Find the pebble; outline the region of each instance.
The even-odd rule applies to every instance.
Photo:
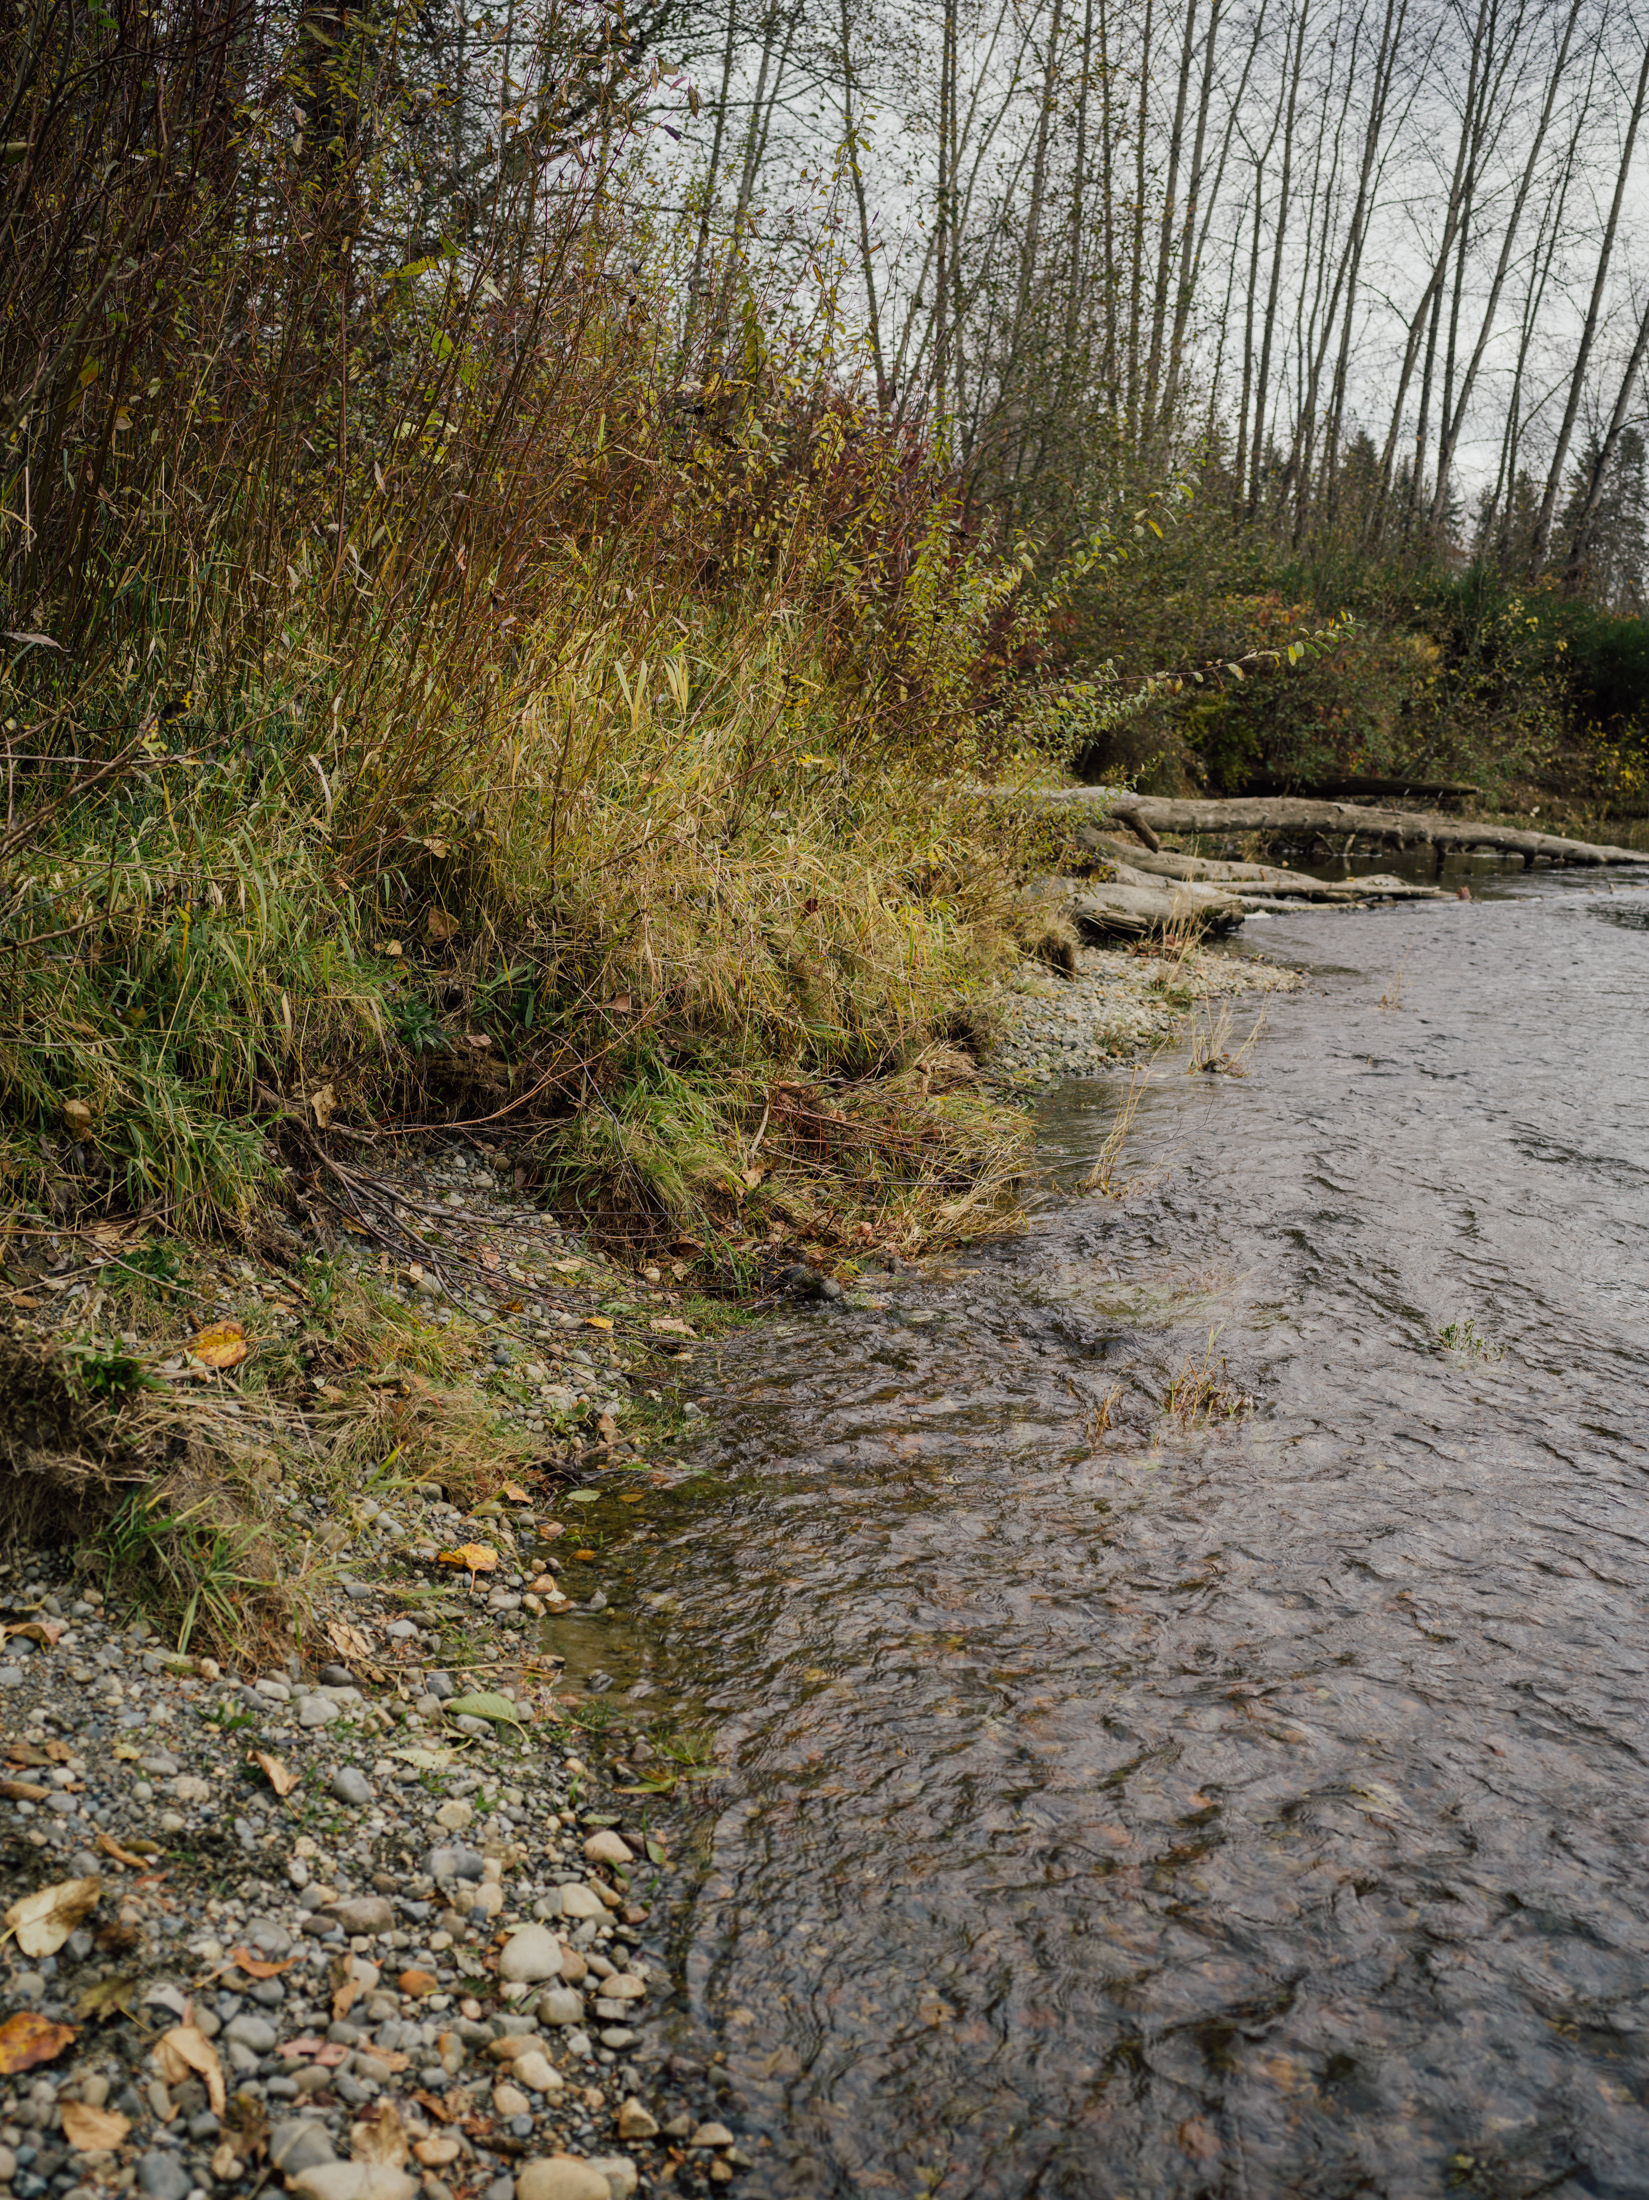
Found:
[[[516,2200],[610,2200],[610,2189],[606,2175],[592,2162],[564,2155],[526,2162],[516,2175]]]
[[[410,2200],[416,2188],[408,2173],[385,2164],[360,2161],[324,2163],[287,2177],[287,2192],[298,2195],[300,2200]]]
[[[346,1765],[334,1770],[329,1783],[330,1791],[334,1797],[350,1805],[363,1806],[373,1801],[373,1791],[366,1777],[355,1767]]]
[[[382,1895],[335,1901],[329,1907],[329,1914],[347,1935],[371,1935],[390,1930],[396,1921],[393,1904]]]
[[[269,2146],[269,2162],[285,2174],[298,2172],[336,2159],[336,2152],[325,2126],[313,2120],[296,2119],[275,2124],[271,2132]]]
[[[521,1927],[509,1938],[499,1956],[498,1975],[501,1981],[534,1983],[558,1977],[561,1973],[563,1962],[561,1943],[545,1925],[529,1924]]]
[[[193,2181],[181,2156],[175,2152],[154,2150],[141,2155],[136,2164],[136,2183],[147,2200],[186,2200],[193,2186]]]
[[[587,1861],[615,1865],[624,1865],[634,1861],[634,1853],[620,1835],[608,1829],[602,1829],[588,1837],[583,1844],[583,1853]]]

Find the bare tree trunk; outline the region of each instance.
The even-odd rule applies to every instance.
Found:
[[[860,267],[866,302],[867,330],[871,344],[879,410],[886,412],[891,396],[885,360],[876,286],[872,232],[854,101],[855,70],[852,53],[850,0],[839,0],[844,135],[857,216]]]
[[[1294,56],[1291,68],[1287,65],[1286,113],[1283,129],[1283,152],[1271,266],[1254,398],[1253,444],[1250,456],[1249,519],[1258,514],[1263,476],[1265,424],[1269,392],[1269,378],[1290,202],[1294,132],[1310,0],[1298,0],[1298,12],[1294,20]]]
[[[1475,346],[1461,377],[1459,391],[1452,404],[1446,388],[1430,526],[1434,533],[1441,527],[1454,456],[1485,351],[1490,338],[1528,199],[1561,86],[1566,82],[1568,56],[1584,0],[1572,0],[1555,57],[1549,73],[1536,130],[1520,176],[1511,209],[1504,220],[1499,251]],[[1458,308],[1460,286],[1457,280],[1455,301]]]
[[[1559,429],[1536,522],[1529,563],[1529,578],[1536,578],[1545,562],[1555,505],[1579,407],[1602,308],[1609,265],[1612,258],[1620,212],[1649,86],[1649,44],[1646,40],[1617,172],[1615,187],[1600,247],[1587,313],[1570,379],[1563,418]]]
[[[1566,561],[1565,586],[1567,593],[1577,593],[1584,578],[1586,553],[1609,468],[1626,421],[1649,344],[1649,304],[1640,317],[1635,343],[1621,381],[1609,423],[1592,465],[1582,506],[1575,523]]]
[[[1160,218],[1157,263],[1153,289],[1150,343],[1141,406],[1141,440],[1148,443],[1154,434],[1157,402],[1162,373],[1175,226],[1179,218],[1178,193],[1185,124],[1195,46],[1197,0],[1184,0],[1184,25],[1168,151],[1166,182]]]

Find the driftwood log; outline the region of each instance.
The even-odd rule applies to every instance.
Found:
[[[1087,809],[1126,824],[1153,854],[1159,850],[1161,834],[1311,834],[1414,848],[1431,847],[1440,862],[1449,851],[1476,849],[1521,856],[1526,868],[1538,860],[1587,866],[1649,863],[1649,851],[1572,840],[1556,835],[1458,820],[1434,813],[1385,810],[1362,804],[1283,797],[1175,800],[1079,787],[1032,790],[1027,798],[1053,806]]]
[[[1115,838],[1083,829],[1083,843],[1105,857],[1124,883],[1146,883],[1153,877],[1205,882],[1233,891],[1248,904],[1258,895],[1266,900],[1306,900],[1333,904],[1362,903],[1372,899],[1410,899],[1443,900],[1452,898],[1446,891],[1383,875],[1361,876],[1339,881],[1326,881],[1275,866],[1192,857],[1169,851],[1149,852]]]
[[[1583,865],[1649,864],[1649,850],[1583,842],[1556,835],[1447,818],[1434,813],[1388,811],[1361,804],[1278,798],[1171,799],[1143,796],[1095,787],[980,789],[982,794],[999,794],[1011,801],[1090,811],[1126,825],[1151,853],[1160,852],[1160,834],[1318,835],[1329,839],[1366,840],[1404,848],[1433,848],[1440,863],[1451,849],[1521,855],[1526,868],[1538,860]]]

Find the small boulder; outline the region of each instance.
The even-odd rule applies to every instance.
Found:
[[[611,2188],[604,2172],[590,2162],[566,2155],[557,2155],[526,2162],[516,2174],[516,2200],[611,2200]]]
[[[302,2200],[411,2200],[416,2189],[413,2178],[405,2171],[386,2164],[363,2161],[336,2161],[315,2166],[287,2177],[287,2191]]]
[[[566,2082],[540,2049],[534,2048],[515,2059],[511,2067],[511,2076],[516,2084],[537,2093],[552,2094],[562,2091]]]
[[[582,2022],[585,2015],[584,1997],[571,1987],[561,1986],[546,1990],[535,2004],[538,2020],[544,2024],[554,2026],[576,2025]]]
[[[526,1924],[517,1929],[506,1943],[499,1956],[498,1975],[501,1982],[535,1983],[559,1977],[562,1969],[562,1950],[556,1936],[543,1924]]]
[[[373,1791],[366,1777],[357,1767],[341,1766],[332,1774],[329,1784],[330,1792],[336,1799],[357,1807],[368,1805],[373,1800]]]
[[[568,1884],[560,1889],[562,1900],[562,1914],[571,1919],[604,1918],[607,1907],[591,1887],[580,1884]]]
[[[659,2123],[639,2099],[632,2097],[622,2104],[617,2116],[617,2130],[620,2138],[628,2141],[652,2139],[658,2135]]]
[[[272,2166],[289,2176],[336,2159],[336,2152],[325,2124],[309,2119],[295,2118],[274,2124],[270,2135],[268,2157]]]
[[[340,1900],[329,1905],[327,1913],[347,1935],[371,1935],[388,1930],[393,1926],[395,1914],[392,1903],[384,1896],[362,1896]]]
[[[583,1853],[586,1861],[621,1866],[635,1861],[633,1851],[619,1834],[609,1829],[602,1829],[588,1836],[583,1845]]]

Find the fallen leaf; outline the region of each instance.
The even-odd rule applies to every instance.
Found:
[[[83,2021],[94,2019],[108,2021],[118,2015],[130,2016],[138,1982],[135,1974],[120,1974],[116,1973],[96,1982],[81,1994],[76,2005],[77,2016]]]
[[[75,2101],[65,2101],[60,2112],[63,2133],[71,2148],[81,2152],[111,2152],[122,2143],[131,2129],[130,2120],[117,2112]]]
[[[279,1758],[262,1751],[251,1751],[246,1761],[256,1764],[263,1772],[277,1796],[283,1799],[300,1785],[300,1776],[290,1771]]]
[[[642,1502],[646,1493],[642,1491],[631,1491],[621,1495],[619,1501],[626,1504],[636,1504]]]
[[[32,1744],[14,1741],[6,1745],[4,1754],[7,1761],[20,1766],[37,1767],[50,1761],[45,1751]],[[129,1753],[135,1756],[136,1752],[134,1747]]]
[[[548,1264],[553,1270],[570,1275],[575,1274],[587,1264],[583,1260],[570,1257],[551,1260]]]
[[[345,1621],[333,1619],[327,1623],[326,1633],[333,1646],[346,1656],[369,1660],[373,1653],[370,1640],[361,1629]]]
[[[323,1130],[328,1127],[338,1104],[334,1086],[328,1081],[308,1097],[308,1103],[318,1128]]]
[[[604,1443],[609,1444],[614,1442],[618,1434],[618,1425],[611,1413],[603,1413],[598,1417],[597,1426],[598,1433]]]
[[[94,1908],[102,1892],[102,1880],[95,1875],[46,1886],[14,1903],[4,1914],[5,1929],[15,1935],[19,1949],[26,1955],[37,1957],[53,1955],[63,1947],[79,1922]]]
[[[356,2161],[398,2168],[405,2161],[408,2151],[408,2138],[394,2103],[383,2100],[368,2109],[350,2129],[350,2156]]]
[[[479,1718],[495,1723],[521,1726],[521,1710],[512,1700],[495,1693],[479,1693],[448,1699],[444,1707],[448,1713]]]
[[[23,2011],[13,2016],[0,2026],[0,2075],[13,2075],[54,2059],[73,2043],[77,2035],[70,2027],[50,2021],[35,2011]]]
[[[447,1769],[460,1761],[460,1751],[450,1748],[436,1750],[418,1746],[408,1746],[389,1752],[393,1758],[410,1764],[420,1771]]]
[[[585,1505],[597,1502],[601,1493],[595,1490],[580,1489],[580,1490],[563,1492],[563,1501]]]
[[[498,1564],[498,1555],[495,1549],[484,1544],[470,1543],[437,1553],[439,1563],[463,1568],[474,1574],[495,1569]]]
[[[0,1797],[11,1800],[38,1803],[46,1800],[51,1791],[45,1787],[23,1781],[11,1779],[0,1779]]]
[[[442,945],[454,937],[460,928],[458,920],[441,909],[431,909],[426,917],[425,928],[427,936],[435,945]]]
[[[604,1331],[613,1331],[614,1323],[610,1317],[598,1316],[586,1317],[585,1326]]]
[[[527,1593],[540,1596],[565,1597],[554,1575],[544,1574],[529,1584]]]
[[[145,1869],[149,1860],[125,1848],[106,1832],[100,1831],[96,1838],[95,1848],[130,1869],[139,1870]]]
[[[453,2103],[449,2103],[426,2091],[419,2090],[412,2095],[413,2099],[439,2122],[448,2123],[455,2121],[465,2113],[464,2109]]]
[[[274,1962],[256,1957],[248,1948],[236,1947],[229,1952],[228,1962],[258,1981],[279,1976],[303,1959],[295,1956],[283,1962]]]
[[[184,2083],[192,2072],[205,2081],[211,2110],[221,2118],[226,2106],[226,2089],[218,2056],[210,2041],[193,2024],[179,2024],[163,2034],[155,2044],[154,2057],[161,2079],[169,2086]]]
[[[505,1482],[501,1487],[501,1494],[511,1502],[520,1504],[531,1502],[531,1494],[519,1484],[512,1482]]]
[[[683,1319],[672,1317],[665,1317],[652,1319],[649,1325],[651,1332],[696,1338],[696,1333],[688,1322]]]
[[[613,997],[606,1005],[613,1010],[622,1013],[630,1012],[632,1005],[632,998],[627,992]]]
[[[494,1248],[490,1246],[483,1246],[480,1250],[479,1258],[483,1267],[489,1271],[496,1271],[500,1265],[500,1257]]]
[[[280,2043],[277,2051],[283,2057],[289,2060],[302,2056],[317,2054],[327,2043],[319,2037],[305,2034]]]
[[[66,1630],[67,1622],[49,1620],[31,1619],[23,1622],[9,1623],[0,1629],[0,1636],[25,1638],[48,1648],[53,1646]]]
[[[332,1990],[332,2013],[335,2022],[342,2022],[363,1990],[362,1982],[354,1973],[349,1956],[341,1956],[334,1959],[329,1969],[329,1980]]]
[[[248,1347],[244,1325],[233,1320],[213,1324],[202,1330],[191,1340],[190,1349],[196,1358],[210,1368],[225,1370],[240,1364],[248,1355]]]

